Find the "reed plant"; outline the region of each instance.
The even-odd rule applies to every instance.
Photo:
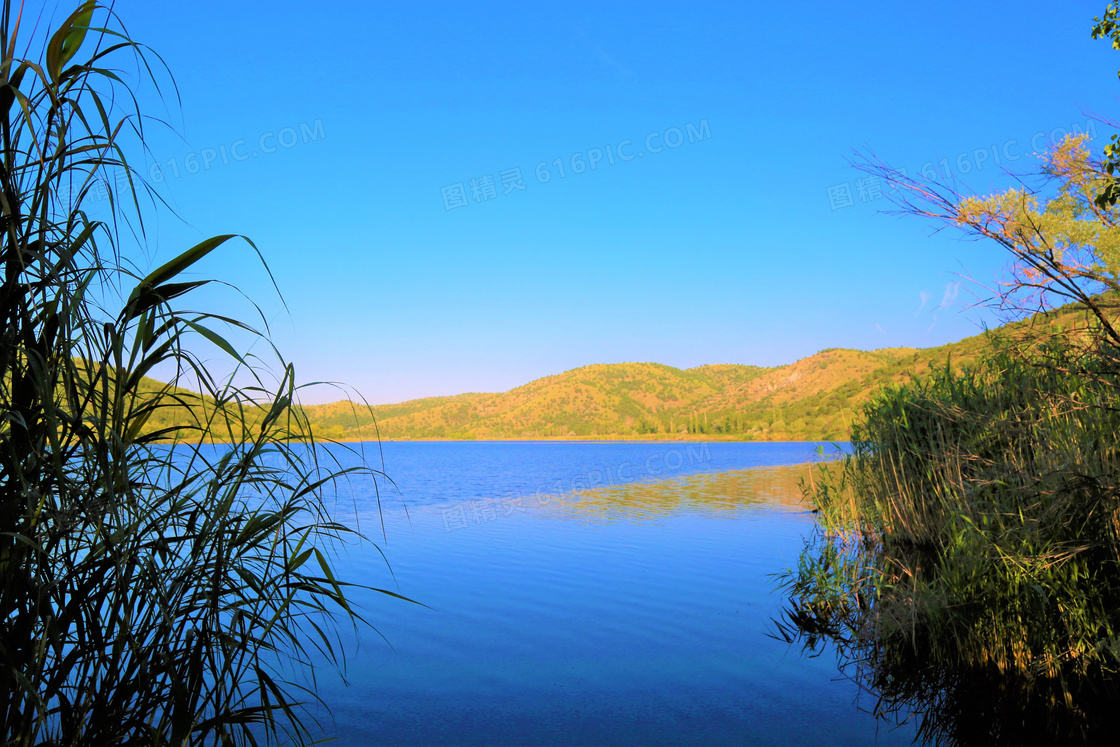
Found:
[[[1102,717],[1099,694],[1120,695],[1120,455],[1114,438],[1120,424],[1114,387],[1107,382],[1109,362],[1097,371],[1079,348],[1052,338],[1028,356],[993,339],[994,351],[977,366],[956,373],[947,366],[920,380],[885,389],[865,407],[853,429],[851,454],[821,469],[808,493],[819,509],[820,531],[784,582],[791,601],[778,628],[788,640],[799,639],[813,649],[826,640],[837,644],[862,681],[881,695],[880,710],[919,709],[928,717],[922,734],[936,741],[960,742],[961,729],[981,730],[980,738],[1009,744],[1038,729],[1056,739],[1087,739],[1115,719]],[[977,691],[999,696],[985,719],[976,719]]]
[[[174,745],[309,741],[314,726],[304,705],[315,700],[316,666],[345,664],[340,627],[366,624],[347,596],[354,586],[338,576],[335,557],[340,544],[366,540],[332,518],[325,503],[335,483],[369,467],[344,468],[319,444],[296,404],[300,390],[293,369],[269,346],[266,327],[188,306],[196,290],[212,282],[194,275],[203,259],[223,251],[237,236],[214,236],[146,273],[131,260],[144,245],[144,211],[157,202],[127,158],[130,142],[141,148],[147,126],[126,77],[160,80],[159,56],[129,38],[112,8],[84,1],[44,36],[45,21],[11,0],[0,2],[0,311],[0,730],[9,745]],[[187,420],[154,430],[145,426],[165,410],[188,413]],[[109,218],[99,219],[89,208],[95,189],[108,191]],[[168,383],[154,387],[145,375],[158,370]],[[244,354],[253,345],[271,357]]]

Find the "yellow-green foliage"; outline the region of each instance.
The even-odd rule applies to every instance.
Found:
[[[475,393],[422,399],[368,409],[345,402],[303,408],[312,423],[326,438],[372,438],[375,426],[386,439],[659,438],[695,437],[755,440],[846,440],[853,413],[883,385],[900,383],[949,362],[955,368],[976,360],[990,343],[984,334],[931,349],[896,348],[873,351],[830,349],[788,365],[770,368],[736,365],[710,365],[684,370],[654,363],[593,364],[539,380],[500,394]],[[1069,309],[1034,321],[1046,325],[1072,324],[1077,315]]]
[[[1089,356],[1067,336],[1047,340],[1025,355],[998,348],[962,372],[943,369],[921,380],[884,390],[865,405],[851,433],[852,456],[818,470],[811,491],[827,536],[809,549],[788,581],[795,603],[786,618],[800,634],[834,639],[849,660],[871,663],[865,671],[881,694],[904,709],[923,699],[933,719],[923,727],[935,742],[949,733],[960,739],[960,687],[986,680],[1001,688],[1003,713],[974,728],[986,739],[997,736],[1009,744],[1026,738],[1033,722],[1055,742],[1082,739],[1099,727],[1102,704],[1120,694],[1120,482],[1120,409],[1109,361]],[[1049,717],[1011,722],[1032,709]]]
[[[684,438],[755,440],[847,440],[853,415],[882,386],[902,383],[948,364],[955,370],[976,361],[991,343],[986,333],[953,343],[929,349],[895,348],[872,351],[829,349],[788,365],[770,368],[725,364],[683,369],[652,363],[597,364],[536,380],[504,393],[475,393],[419,399],[396,404],[369,406],[346,401],[302,407],[318,437],[346,440],[399,439]],[[1029,328],[1034,330],[1083,324],[1084,315],[1068,308],[1004,328],[1012,337]],[[192,423],[191,413],[172,398],[153,415],[144,432]],[[258,422],[264,415],[250,403],[240,404],[249,423]],[[212,400],[175,389],[204,409],[214,409]],[[162,385],[147,379],[141,389],[154,392]]]

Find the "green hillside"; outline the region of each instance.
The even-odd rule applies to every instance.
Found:
[[[597,364],[539,379],[504,393],[476,393],[422,399],[371,408],[382,439],[504,439],[689,438],[763,440],[830,440],[846,438],[852,411],[881,387],[950,363],[955,368],[970,364],[991,342],[992,335],[1016,336],[1029,324],[1067,328],[1085,322],[1078,312],[1066,309],[957,342],[929,349],[897,348],[872,351],[829,349],[788,365],[771,368],[736,365],[708,365],[684,370],[653,363]],[[343,439],[372,438],[375,432],[370,410],[345,401],[303,408],[321,436]]]
[[[787,365],[769,368],[718,363],[685,370],[654,363],[595,364],[539,379],[503,393],[471,393],[369,407],[347,401],[301,407],[319,437],[343,440],[476,439],[632,439],[845,440],[853,412],[882,386],[925,374],[931,366],[960,368],[971,364],[996,338],[1021,339],[1030,324],[1034,336],[1041,330],[1072,330],[1087,323],[1082,312],[1067,308],[940,347],[923,349],[892,348],[869,351],[829,349]],[[156,411],[142,431],[148,433],[193,422],[187,405],[213,414],[215,407],[212,399],[174,388],[175,399]],[[250,403],[243,403],[250,425],[264,418]],[[141,392],[155,392],[163,385],[145,379]]]

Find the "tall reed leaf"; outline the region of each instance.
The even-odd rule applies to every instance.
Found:
[[[312,738],[306,709],[317,661],[343,665],[338,626],[364,623],[348,595],[354,588],[333,564],[340,543],[364,543],[364,537],[331,519],[324,500],[339,481],[360,473],[382,476],[357,458],[345,469],[337,449],[318,443],[299,407],[294,369],[278,357],[271,367],[244,352],[256,339],[272,350],[267,336],[247,321],[177,305],[209,281],[183,275],[232,244],[233,234],[209,238],[145,275],[134,270],[126,257],[145,240],[142,206],[160,204],[125,158],[153,121],[121,105],[138,100],[116,71],[130,64],[157,83],[158,56],[127,37],[111,8],[84,1],[42,39],[19,38],[20,28],[36,28],[16,2],[0,1],[0,566],[0,733],[9,745],[116,745],[251,744]],[[108,220],[97,219],[85,206],[98,181],[110,192]],[[129,176],[127,190],[114,189],[120,171]],[[167,384],[146,378],[159,371]]]

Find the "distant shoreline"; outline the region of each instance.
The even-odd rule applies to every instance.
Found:
[[[352,437],[336,439],[316,439],[317,444],[336,443],[352,444],[367,443],[407,443],[412,442],[485,443],[530,442],[585,443],[613,442],[624,443],[813,443],[844,443],[848,441],[826,438],[804,439],[747,439],[724,436],[707,436],[700,434],[673,438],[652,434],[645,436],[549,437],[448,438],[364,438]],[[165,445],[182,444],[195,444],[200,442],[185,440],[177,441],[163,441],[157,442]],[[234,441],[205,441],[212,445],[233,445]],[[305,439],[290,439],[289,442],[307,441]]]
[[[465,438],[381,438],[380,442],[507,442],[530,441],[553,442],[727,442],[750,443],[810,443],[835,440],[825,438],[811,439],[743,438],[730,435],[694,434],[671,436],[667,434],[646,434],[631,436],[626,435],[596,436],[535,437],[521,436]],[[340,442],[368,442],[370,439],[353,438],[335,439]]]

